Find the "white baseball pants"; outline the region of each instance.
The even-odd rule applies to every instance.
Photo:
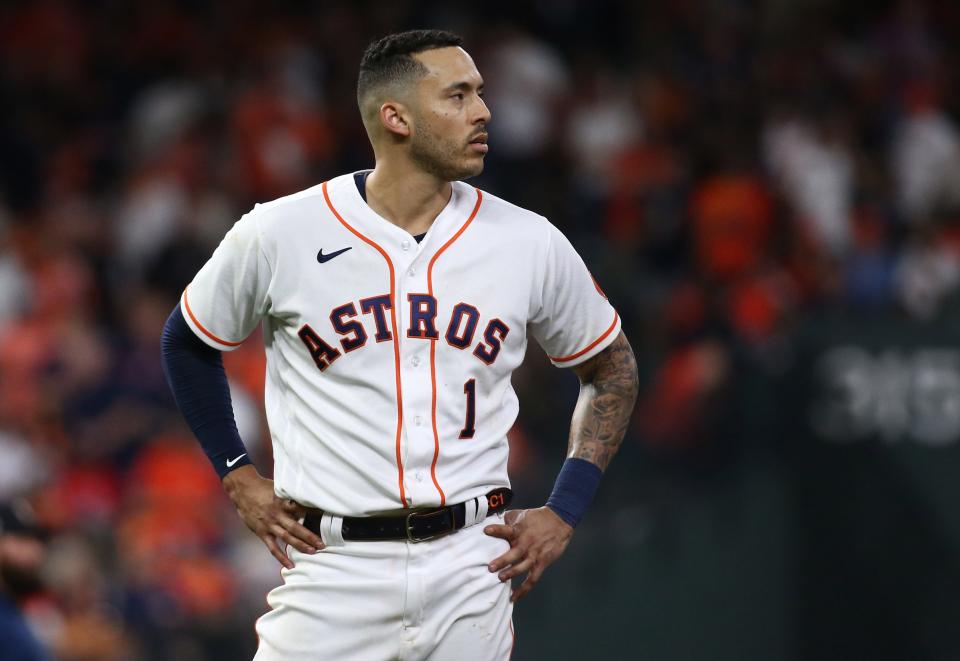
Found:
[[[260,645],[254,661],[312,661],[329,659],[339,661],[420,661],[497,661],[509,659],[513,646],[512,605],[509,601],[510,583],[501,583],[486,565],[509,548],[508,542],[483,534],[484,523],[502,523],[502,515],[492,515],[483,522],[427,542],[391,541],[342,541],[311,555],[288,549],[295,568],[281,571],[284,583],[266,596],[271,609],[255,623]]]

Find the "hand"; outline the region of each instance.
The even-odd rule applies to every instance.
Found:
[[[272,555],[287,569],[292,569],[294,564],[279,544],[280,540],[302,552],[312,554],[325,547],[320,538],[297,521],[307,512],[302,506],[291,500],[278,498],[274,493],[273,481],[260,476],[252,465],[246,465],[227,474],[223,480],[224,488],[236,507],[239,515],[248,528],[262,540]]]
[[[504,517],[505,524],[486,525],[484,532],[488,535],[507,540],[512,548],[489,564],[489,572],[499,572],[499,579],[503,582],[527,572],[527,576],[518,588],[511,592],[511,601],[516,602],[528,593],[539,581],[545,569],[563,553],[573,533],[573,528],[546,506],[536,509],[507,511]]]

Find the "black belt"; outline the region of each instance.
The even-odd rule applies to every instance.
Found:
[[[444,507],[415,510],[407,514],[388,516],[360,517],[343,517],[341,533],[344,540],[366,541],[407,540],[416,542],[425,541],[456,531],[464,527],[466,518],[466,503],[461,503]],[[498,488],[489,492],[486,496],[488,507],[487,514],[501,513],[508,507],[512,498],[512,491],[507,488]],[[302,525],[320,536],[322,511],[312,509],[307,512]]]

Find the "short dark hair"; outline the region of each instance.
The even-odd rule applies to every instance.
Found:
[[[387,84],[393,84],[408,79],[418,79],[427,73],[426,68],[411,55],[425,51],[440,48],[461,46],[463,42],[461,37],[451,32],[440,30],[411,30],[405,32],[390,34],[370,44],[367,48],[361,60],[357,86],[357,98],[362,114],[363,110],[363,100],[370,91]]]

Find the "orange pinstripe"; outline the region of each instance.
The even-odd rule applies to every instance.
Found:
[[[436,341],[431,341],[430,350],[430,358],[432,393],[432,422],[435,444],[435,451],[431,467],[431,476],[441,498],[440,506],[445,505],[445,495],[436,477],[436,470],[439,454],[439,438],[436,413],[437,402],[436,368],[435,363]],[[459,238],[474,219],[482,203],[482,192],[476,188],[477,200],[471,213],[461,228],[437,251],[429,262],[427,274],[428,290],[429,295],[433,297],[432,270],[437,260],[442,253]]]
[[[397,421],[395,446],[396,450],[396,461],[398,469],[398,483],[401,503],[404,507],[408,507],[403,481],[403,468],[401,454],[401,438],[403,417],[402,410],[402,388],[400,372],[399,339],[399,332],[396,317],[395,282],[395,273],[393,264],[386,252],[376,243],[362,234],[346,222],[333,205],[328,193],[327,182],[324,182],[322,186],[323,195],[330,210],[343,226],[363,241],[374,248],[383,256],[389,268],[390,281],[391,318],[393,329],[393,338],[395,361],[395,374],[397,398]]]
[[[564,357],[556,357],[550,356],[550,359],[556,362],[566,362],[577,358],[588,352],[605,339],[615,328],[619,318],[617,313],[615,311],[615,316],[613,321],[609,328],[599,337],[585,348],[578,352]]]

